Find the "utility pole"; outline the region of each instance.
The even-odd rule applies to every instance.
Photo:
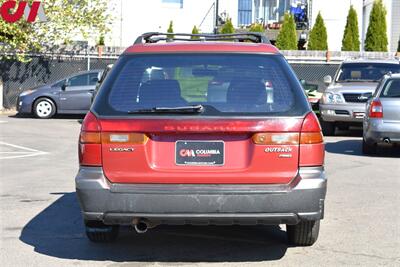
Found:
[[[215,3],[215,24],[214,33],[216,34],[218,33],[219,17],[219,0],[216,0]]]

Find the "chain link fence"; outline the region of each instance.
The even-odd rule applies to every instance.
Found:
[[[54,55],[48,56],[43,55],[39,56],[31,56],[28,62],[24,63],[13,60],[4,60],[0,61],[0,75],[3,82],[3,100],[5,108],[15,108],[18,95],[22,92],[33,88],[39,86],[57,81],[77,72],[81,71],[99,69],[103,69],[109,64],[113,64],[118,57],[105,57],[101,58],[94,56],[87,57],[83,56],[65,56],[61,55],[55,56]],[[319,84],[323,91],[323,85],[322,80],[325,75],[329,75],[333,76],[338,66],[337,64],[330,64],[322,63],[314,64],[292,63],[292,66],[299,79],[303,79],[311,83]]]
[[[17,98],[20,93],[38,86],[55,82],[75,73],[82,71],[98,69],[104,69],[107,65],[115,62],[116,58],[83,57],[47,56],[31,56],[26,63],[13,60],[4,60],[0,61],[0,75],[3,82],[3,104],[5,108],[14,108],[16,105]]]

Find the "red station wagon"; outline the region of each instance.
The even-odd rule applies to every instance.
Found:
[[[250,33],[222,35],[194,35],[150,33],[141,36],[120,57],[102,84],[92,108],[83,121],[79,144],[80,169],[76,177],[76,190],[81,206],[88,238],[95,242],[111,241],[117,237],[120,225],[133,225],[139,234],[161,224],[179,225],[183,224],[204,225],[273,225],[286,224],[289,243],[296,245],[312,245],[318,237],[320,221],[323,217],[327,182],[324,171],[324,145],[320,125],[308,102],[304,92],[292,69],[280,52],[261,35]]]

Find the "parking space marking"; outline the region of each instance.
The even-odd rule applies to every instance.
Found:
[[[21,158],[30,157],[48,154],[48,152],[41,151],[34,149],[26,147],[8,143],[0,141],[0,147],[2,146],[1,145],[9,147],[20,150],[24,150],[22,151],[1,151],[1,148],[0,151],[0,159],[10,159]]]

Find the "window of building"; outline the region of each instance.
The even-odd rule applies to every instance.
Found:
[[[183,8],[183,0],[162,0],[162,3],[165,4],[174,6],[178,6],[179,8]]]
[[[238,24],[241,25],[248,25],[252,23],[252,0],[239,0],[238,11]]]

